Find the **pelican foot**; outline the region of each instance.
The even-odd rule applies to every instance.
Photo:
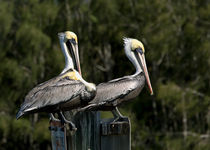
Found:
[[[112,111],[112,113],[114,117],[114,120],[110,123],[123,122],[121,121],[126,121],[129,119],[127,117],[123,116],[120,112],[116,106]]]
[[[55,121],[59,122],[62,121],[56,118],[55,117],[52,112],[51,114],[50,112],[50,119],[51,121]]]
[[[62,122],[68,124],[69,124],[70,130],[74,131],[78,130],[77,129],[75,125],[72,121],[66,119],[63,113],[61,111],[59,114]]]
[[[127,122],[128,118],[123,116],[118,117],[114,118],[114,119],[112,122],[111,120],[111,125],[112,123],[121,122]]]
[[[90,105],[77,109],[77,113],[78,112],[88,111],[97,106],[96,104],[90,104]]]

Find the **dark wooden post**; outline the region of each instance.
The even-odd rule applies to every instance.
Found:
[[[99,150],[130,150],[131,148],[131,134],[130,125],[130,121],[128,118],[124,118],[119,122],[113,122],[113,118],[109,118],[111,119],[102,119],[101,122],[101,126],[100,130],[101,134],[100,137],[101,141],[100,145],[101,149]]]
[[[75,115],[73,119],[75,124],[77,128],[77,131],[73,133],[72,131],[68,130],[67,133],[67,144],[68,150],[100,150],[99,144],[100,142],[100,132],[99,134],[100,128],[100,114],[99,112],[95,112],[92,111],[88,112],[80,112]]]
[[[67,146],[66,135],[66,127],[63,125],[62,125],[60,121],[50,121],[50,126],[49,128],[51,132],[51,138],[52,146],[52,150],[67,150],[66,147],[67,147],[66,144]]]
[[[100,116],[100,112],[89,111],[91,112],[86,112],[78,113],[75,115],[73,119],[75,124],[77,128],[77,130],[74,134],[72,131],[68,130],[66,131],[67,137],[67,144],[68,150],[130,150],[131,148],[130,122],[128,118],[125,118],[119,122],[114,122],[113,124],[113,118],[107,119],[101,119]]]

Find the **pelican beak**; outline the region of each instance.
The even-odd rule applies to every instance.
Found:
[[[143,52],[142,49],[137,49],[138,54],[141,62],[142,66],[146,79],[149,89],[151,95],[153,95],[153,91],[150,80],[147,68],[145,57]]]
[[[79,56],[78,49],[78,45],[74,39],[69,39],[71,40],[67,40],[66,44],[68,48],[70,51],[72,58],[74,62],[74,66],[75,68],[79,73],[81,76],[81,70]]]

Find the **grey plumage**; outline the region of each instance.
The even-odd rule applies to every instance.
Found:
[[[87,91],[85,86],[81,81],[77,80],[73,80],[68,77],[62,77],[67,73],[72,71],[71,69],[65,73],[58,76],[38,85],[29,92],[25,98],[25,100],[16,116],[17,120],[19,118],[23,115],[28,113],[43,112],[47,112],[51,113],[55,112],[60,111],[60,110],[65,111],[67,107],[65,106],[68,106],[68,110],[72,109],[81,105],[84,105],[88,103],[95,95],[95,91],[89,92]]]
[[[140,73],[134,76],[128,76],[112,80],[106,83],[102,83],[97,86],[97,90],[96,95],[94,99],[88,103],[89,104],[81,109],[82,110],[112,110],[117,106],[123,102],[130,100],[136,97],[141,91],[145,84],[145,77],[143,73],[143,72]]]

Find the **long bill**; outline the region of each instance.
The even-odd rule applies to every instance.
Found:
[[[73,68],[74,68],[74,63],[72,57],[69,55],[71,55],[69,50],[68,49],[67,45],[64,41],[65,34],[63,32],[59,32],[61,33],[58,33],[58,35],[60,43],[61,49],[65,58],[65,67],[61,73],[61,74],[68,70],[68,69]]]
[[[78,45],[75,43],[71,41],[73,40],[68,40],[66,44],[67,44],[67,46],[71,54],[72,58],[74,62],[74,66],[75,68],[79,73],[81,76],[81,70],[79,56],[78,49]]]
[[[80,62],[80,61],[78,49],[78,44],[76,44],[75,47],[75,51],[76,63],[78,70],[78,71],[82,77],[81,69]]]
[[[139,57],[141,61],[143,69],[146,79],[150,92],[151,95],[153,95],[153,91],[150,80],[147,68],[145,57],[143,53],[142,54],[138,52]]]

